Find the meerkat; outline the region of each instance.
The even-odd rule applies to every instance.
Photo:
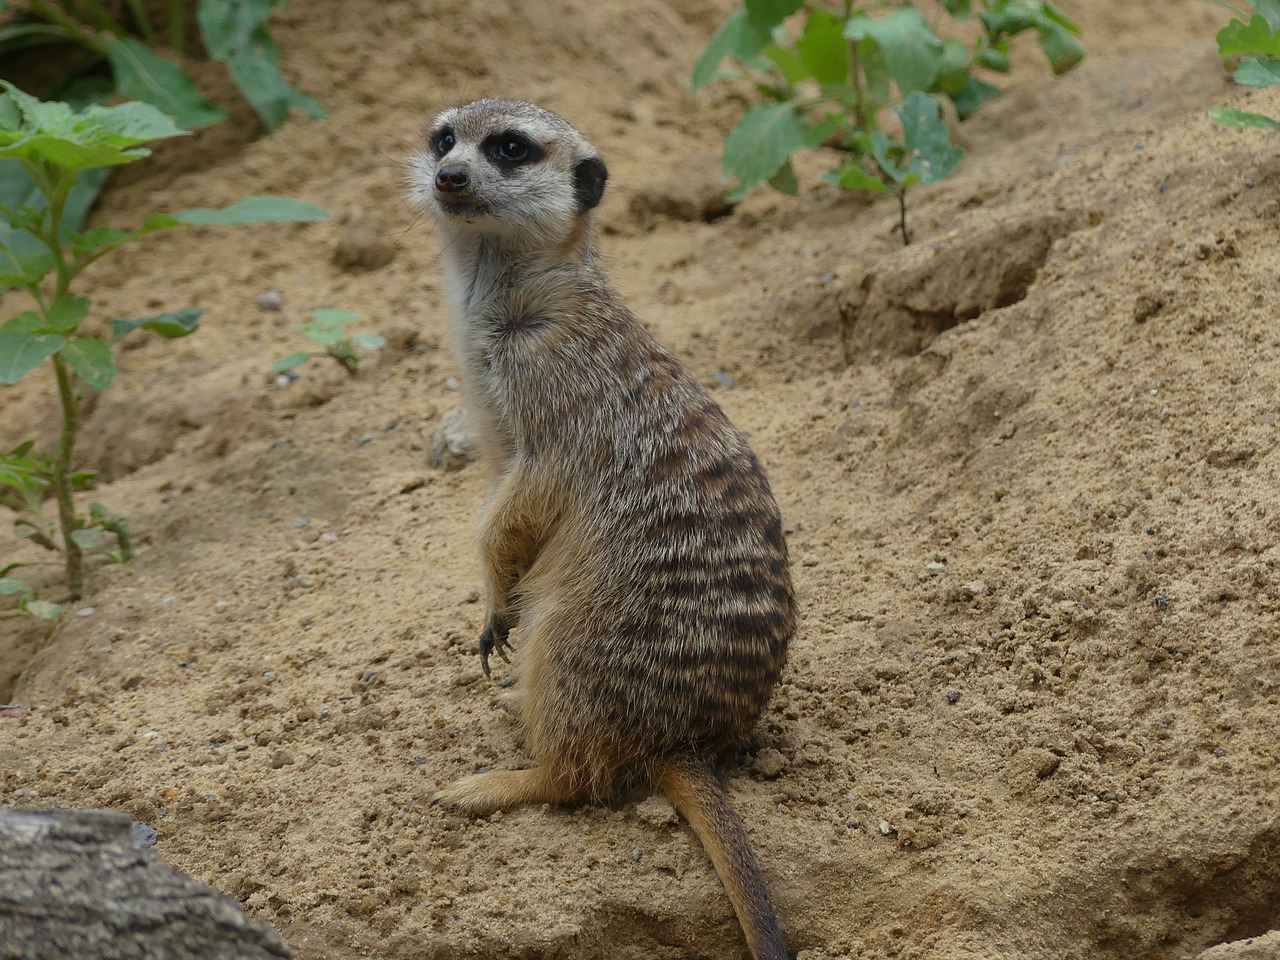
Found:
[[[467,413],[494,480],[479,530],[489,615],[479,641],[480,665],[488,677],[492,653],[512,663],[524,736],[537,766],[469,775],[443,790],[435,800],[453,809],[481,813],[528,804],[568,804],[602,798],[621,785],[647,782],[662,789],[699,837],[727,890],[756,960],[786,960],[786,949],[760,869],[716,767],[747,738],[779,677],[796,623],[795,601],[779,510],[759,460],[707,391],[648,333],[610,284],[599,265],[592,220],[609,175],[596,149],[568,122],[543,108],[518,101],[487,99],[441,112],[411,163],[410,191],[436,217]]]

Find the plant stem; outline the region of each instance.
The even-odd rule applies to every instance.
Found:
[[[850,76],[855,95],[854,126],[859,131],[864,131],[867,125],[865,111],[865,95],[862,83],[860,56],[858,52],[859,41],[850,41]]]
[[[106,56],[106,46],[80,22],[46,0],[30,0],[32,10],[43,19],[64,29],[78,43],[102,56]]]
[[[180,53],[184,50],[186,39],[186,6],[184,0],[168,0],[168,15],[169,45]]]
[[[141,0],[125,0],[133,16],[137,28],[145,42],[149,45],[155,45],[155,32],[149,19],[145,8]]]
[[[897,192],[900,211],[899,224],[904,246],[910,245],[911,241],[907,226],[906,211],[906,187],[901,187]]]
[[[53,359],[63,413],[63,422],[57,455],[54,462],[52,480],[59,511],[60,528],[62,532],[68,590],[73,600],[81,599],[84,589],[84,564],[82,551],[71,535],[77,528],[69,474],[74,445],[79,424],[78,404],[67,363],[60,354],[54,354]]]
[[[59,524],[62,532],[68,589],[74,599],[80,599],[84,589],[84,565],[82,549],[72,536],[77,524],[70,478],[73,451],[79,424],[79,402],[67,363],[61,354],[53,354],[53,360],[63,415],[63,422],[57,455],[53,466],[52,483],[59,510]],[[53,295],[48,303],[55,305],[64,298],[75,271],[73,265],[67,263],[61,241],[62,218],[74,177],[66,173],[48,175],[47,180],[53,188],[45,191],[49,199],[48,218],[49,232],[44,239],[54,256],[56,275]],[[48,309],[42,306],[42,310],[47,317]]]
[[[102,29],[117,36],[123,36],[126,32],[123,27],[103,5],[95,0],[77,0],[77,6],[83,6],[86,10],[85,15]]]

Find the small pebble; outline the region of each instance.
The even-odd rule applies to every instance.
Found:
[[[158,840],[158,835],[156,830],[150,826],[145,824],[134,822],[131,827],[132,841],[135,847],[142,848],[149,848],[155,846]]]
[[[82,617],[87,617],[93,615],[96,611],[94,607],[85,607],[76,611],[76,615]]]
[[[635,848],[632,852],[632,857],[637,863],[640,862],[643,856],[643,852],[640,848]]]
[[[461,389],[461,384],[458,378],[450,376],[446,379],[445,383],[446,389],[453,391],[457,391]]]
[[[893,832],[891,825],[886,821],[879,821],[878,829],[881,834],[887,836]]]
[[[766,748],[758,753],[755,758],[755,768],[763,776],[767,778],[777,777],[786,767],[788,762],[785,756],[779,751],[773,748]]]
[[[946,572],[947,567],[945,562],[933,561],[925,565],[925,570],[928,575],[933,576],[939,576]]]
[[[723,371],[714,371],[713,375],[719,387],[726,390],[731,390],[734,386],[734,380],[731,374]]]
[[[962,693],[957,690],[948,690],[945,695],[946,702],[949,704],[955,704],[961,699]]]
[[[283,304],[283,299],[280,293],[274,289],[270,289],[260,294],[257,299],[257,304],[259,308],[265,311],[276,311],[280,310]]]
[[[284,749],[277,749],[273,754],[271,760],[271,766],[276,769],[295,763],[292,753]]]

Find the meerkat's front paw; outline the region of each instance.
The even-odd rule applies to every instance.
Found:
[[[504,662],[510,663],[506,651],[513,648],[509,640],[510,624],[503,615],[495,613],[491,618],[482,632],[479,642],[479,653],[483,671],[486,677],[492,676],[488,660],[492,653],[496,652]]]

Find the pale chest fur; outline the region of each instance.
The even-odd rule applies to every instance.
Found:
[[[572,309],[579,272],[574,265],[563,263],[554,253],[521,251],[504,247],[496,238],[461,235],[446,246],[444,269],[454,320],[453,339],[469,414],[487,456],[498,461],[492,465],[503,470],[519,441],[514,432],[513,406],[521,401],[512,395],[514,385],[509,373],[512,353],[523,354],[528,364],[537,366],[538,334],[559,324]]]

